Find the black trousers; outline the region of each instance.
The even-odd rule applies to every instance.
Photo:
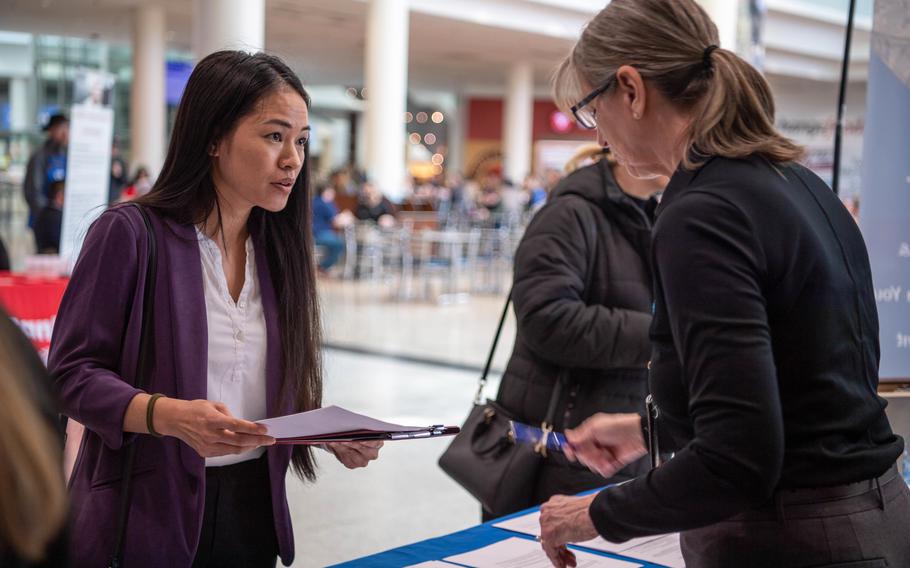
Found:
[[[762,568],[766,567],[785,568],[863,568],[910,567],[910,489],[893,467],[877,479],[835,487],[803,490],[778,491],[772,504],[734,516],[724,522],[681,533],[681,546],[687,568]]]
[[[274,523],[269,480],[268,462],[265,455],[259,458],[227,466],[206,468],[205,510],[200,540],[192,568],[229,568],[233,567],[274,568],[277,562],[278,546]]]

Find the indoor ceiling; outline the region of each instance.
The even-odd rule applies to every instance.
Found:
[[[571,40],[439,17],[412,11],[410,17],[409,50],[409,87],[459,92],[504,90],[509,64],[527,59],[534,64],[537,88],[545,89],[552,69],[571,47]],[[367,3],[356,0],[267,0],[266,48],[288,60],[308,84],[362,85]],[[0,30],[92,38],[123,44],[130,43],[133,11],[141,0],[0,0]],[[170,49],[189,51],[191,44],[192,1],[158,0],[167,10],[167,42]]]

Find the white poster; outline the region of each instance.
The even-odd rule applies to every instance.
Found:
[[[111,96],[104,94],[110,92],[114,80],[110,74],[94,71],[81,71],[75,78],[75,93],[85,95],[76,99],[81,102],[72,106],[61,236],[60,254],[72,264],[77,258],[88,227],[106,209],[110,179],[110,167],[113,130],[113,111],[109,106]]]

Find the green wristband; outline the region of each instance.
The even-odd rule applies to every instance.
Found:
[[[164,396],[163,394],[153,394],[150,398],[147,405],[147,409],[146,418],[148,433],[156,437],[162,437],[162,435],[155,430],[153,426],[153,413],[155,404],[158,399]]]

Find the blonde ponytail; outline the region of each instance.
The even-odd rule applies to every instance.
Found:
[[[631,65],[673,103],[693,117],[686,139],[687,149],[682,165],[688,168],[696,166],[706,157],[714,155],[731,158],[740,158],[757,153],[775,162],[795,161],[803,155],[802,148],[779,133],[774,126],[774,104],[767,82],[755,69],[732,52],[714,47],[718,44],[717,28],[703,9],[693,0],[614,0],[587,24],[571,53],[561,64],[554,75],[554,100],[565,112],[582,97],[580,86],[583,82],[593,86],[605,84],[621,65]]]
[[[721,49],[717,49],[709,54],[707,86],[702,100],[696,105],[694,117],[689,128],[688,139],[692,152],[687,153],[683,165],[690,168],[697,164],[698,158],[716,155],[731,158],[742,158],[754,154],[759,154],[774,162],[789,162],[798,160],[803,154],[803,149],[792,141],[779,133],[774,125],[775,108],[772,95],[765,79],[750,65],[734,53]]]

